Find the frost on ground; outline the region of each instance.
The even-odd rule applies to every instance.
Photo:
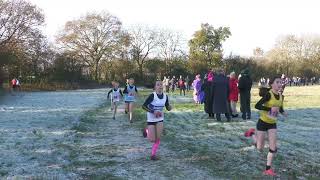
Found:
[[[70,164],[68,160],[70,155],[68,152],[68,144],[73,143],[74,137],[74,132],[71,128],[73,123],[79,121],[80,116],[88,109],[96,107],[103,102],[104,91],[100,90],[88,91],[90,90],[81,90],[77,91],[45,92],[26,93],[22,92],[14,95],[0,96],[0,177],[10,179],[41,179],[45,178],[52,179],[76,179],[77,175],[72,172],[65,171],[64,167]]]
[[[221,123],[207,117],[204,113],[197,110],[193,111],[181,111],[177,109],[167,115],[168,119],[165,124],[167,132],[168,145],[171,149],[184,150],[178,154],[184,157],[196,157],[194,163],[200,166],[211,174],[226,178],[235,178],[246,179],[250,178],[259,179],[263,178],[262,172],[265,167],[266,155],[268,151],[268,145],[267,143],[263,153],[257,152],[252,144],[252,141],[243,136],[244,132],[249,128],[254,128],[258,119],[258,115],[256,111],[253,113],[252,120],[244,121],[239,118],[235,118],[232,122],[225,122]],[[273,166],[277,172],[280,179],[301,179],[320,178],[320,151],[318,138],[320,130],[320,107],[305,108],[310,104],[305,103],[302,106],[295,101],[300,101],[300,97],[296,95],[292,96],[293,89],[288,88],[287,93],[286,100],[292,103],[295,108],[287,109],[289,117],[285,119],[281,118],[278,123],[278,152],[273,164]],[[174,104],[179,104],[179,95],[174,98],[171,98]],[[303,89],[300,89],[299,93],[304,95]],[[178,105],[180,109],[184,109],[183,106]],[[316,104],[313,99],[314,105]]]
[[[112,178],[135,179],[184,179],[182,178],[196,179],[200,177],[206,179],[212,178],[209,174],[198,167],[194,166],[188,160],[178,157],[179,152],[175,150],[171,150],[167,148],[166,142],[161,142],[160,148],[158,153],[161,160],[157,161],[150,161],[150,154],[152,144],[146,139],[142,137],[142,132],[134,124],[130,124],[126,117],[122,106],[119,110],[119,114],[115,121],[111,119],[112,115],[109,109],[102,107],[90,116],[88,116],[79,123],[75,128],[77,130],[75,142],[72,150],[74,155],[70,160],[71,164],[67,169],[77,174],[81,177],[90,179],[95,178]]]
[[[256,179],[265,178],[262,174],[268,149],[268,144],[262,153],[256,151],[250,140],[243,136],[244,131],[256,125],[257,113],[253,112],[252,120],[244,121],[237,118],[230,122],[221,123],[207,117],[202,111],[202,106],[193,105],[191,97],[183,97],[176,95],[170,95],[170,99],[175,109],[166,114],[165,124],[165,134],[161,142],[159,151],[160,161],[151,161],[149,158],[152,144],[142,137],[141,129],[145,124],[145,114],[138,105],[133,125],[129,123],[123,111],[123,103],[120,107],[116,120],[112,120],[110,106],[105,97],[106,90],[98,91],[74,91],[66,92],[25,94],[21,99],[9,97],[0,100],[0,154],[0,177],[11,179],[140,179]],[[293,108],[288,110],[289,118],[278,122],[278,152],[274,162],[274,167],[280,179],[316,179],[320,177],[320,151],[318,143],[318,138],[320,130],[319,107],[306,108],[307,103],[302,110],[300,103],[294,102]],[[287,101],[291,102],[293,97],[286,96]],[[310,99],[313,104],[317,104],[314,99]]]
[[[108,179],[112,178],[129,179],[165,179],[172,178],[177,179],[186,177],[193,178],[202,177],[207,179],[212,177],[206,172],[191,165],[188,160],[175,159],[177,152],[168,149],[165,142],[161,144],[159,152],[161,161],[151,161],[149,158],[152,144],[145,139],[136,124],[131,124],[127,121],[123,111],[123,105],[116,120],[112,120],[109,104],[105,98],[105,92],[101,91],[93,92],[71,91],[69,92],[41,93],[28,93],[21,96],[9,96],[1,98],[0,114],[0,135],[0,177],[10,179]],[[146,121],[139,119],[140,123]]]

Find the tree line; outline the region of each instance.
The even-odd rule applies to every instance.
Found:
[[[265,53],[260,47],[254,48],[252,57],[245,57],[235,56],[231,54],[227,56],[223,52],[223,43],[232,35],[229,27],[215,27],[207,23],[201,24],[200,29],[195,31],[191,40],[186,40],[181,33],[172,30],[153,27],[145,25],[136,25],[126,28],[117,17],[105,11],[98,13],[89,13],[74,20],[66,22],[64,26],[57,34],[54,43],[49,42],[43,31],[46,17],[41,9],[25,0],[0,0],[0,83],[6,82],[15,77],[19,77],[22,82],[38,83],[43,82],[70,82],[84,83],[88,82],[107,83],[114,79],[123,83],[127,77],[134,77],[139,84],[149,84],[164,76],[193,75],[200,73],[205,73],[208,69],[223,68],[228,72],[233,71],[237,73],[246,68],[250,69],[253,79],[256,80],[263,76],[268,76],[275,73],[280,74],[284,73],[289,76],[298,76],[311,77],[320,75],[320,36],[300,36],[290,35],[284,36],[277,40],[273,48]]]

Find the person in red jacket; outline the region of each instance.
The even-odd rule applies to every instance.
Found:
[[[230,88],[229,94],[229,98],[231,115],[233,117],[238,117],[236,106],[238,99],[239,90],[238,89],[238,80],[237,80],[235,72],[231,72],[230,74],[229,85],[229,90]]]
[[[183,91],[183,95],[185,96],[185,92],[186,88],[184,78],[183,80],[182,75],[180,75],[180,77],[178,81],[178,86],[180,90],[180,95],[182,95],[182,91]]]
[[[18,79],[14,78],[11,80],[11,85],[12,89],[15,89],[16,88],[16,84],[17,80]]]

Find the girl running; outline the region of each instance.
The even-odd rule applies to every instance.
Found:
[[[169,112],[172,108],[169,102],[168,97],[164,92],[163,94],[163,89],[162,82],[160,81],[156,81],[154,89],[156,91],[149,95],[149,96],[144,103],[142,107],[143,109],[147,111],[147,122],[148,126],[145,130],[144,128],[144,134],[143,132],[144,137],[148,137],[149,140],[154,143],[152,147],[151,158],[151,160],[158,160],[157,156],[156,158],[156,153],[160,143],[160,138],[163,131],[163,126],[164,114],[163,110],[164,106]]]
[[[138,91],[136,87],[136,86],[132,85],[134,84],[134,80],[135,79],[131,78],[128,80],[128,84],[125,88],[123,92],[125,95],[125,101],[126,105],[125,110],[126,115],[129,111],[128,119],[129,118],[130,123],[132,123],[132,117],[133,107],[134,109],[133,103],[135,102]]]
[[[263,172],[265,175],[276,176],[276,174],[273,169],[271,169],[272,160],[277,150],[276,144],[277,140],[277,127],[276,123],[278,114],[280,113],[285,116],[287,116],[287,112],[284,112],[283,105],[283,99],[284,99],[283,95],[279,93],[279,89],[280,91],[282,86],[281,83],[281,77],[270,78],[269,84],[271,87],[270,91],[267,87],[261,87],[259,94],[262,98],[259,100],[255,106],[256,109],[260,110],[260,117],[257,123],[256,131],[252,128],[245,132],[245,137],[252,137],[257,149],[261,151],[264,147],[265,134],[268,134],[269,147],[269,151],[267,157],[267,162],[265,171]]]
[[[108,96],[107,96],[109,100],[110,95],[111,93],[111,99],[110,97],[112,105],[111,109],[113,110],[113,119],[115,119],[115,117],[117,110],[118,104],[120,101],[120,96],[124,97],[123,96],[121,89],[119,87],[119,83],[114,81],[112,83],[113,88],[108,92]]]

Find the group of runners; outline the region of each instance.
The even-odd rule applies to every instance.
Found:
[[[287,114],[283,108],[283,101],[284,97],[282,94],[283,91],[281,81],[281,76],[276,76],[271,78],[270,79],[269,84],[259,87],[259,94],[261,98],[254,107],[259,110],[259,118],[255,128],[251,128],[244,133],[244,137],[252,137],[255,147],[260,151],[262,151],[264,147],[266,134],[268,135],[269,149],[267,156],[266,168],[263,172],[263,174],[273,176],[277,175],[271,167],[273,159],[277,151],[277,118],[279,114],[287,116]],[[169,102],[169,98],[167,94],[163,92],[163,81],[155,81],[154,90],[147,98],[141,107],[146,111],[147,125],[143,130],[143,136],[148,138],[152,143],[150,160],[159,160],[156,154],[160,144],[161,137],[164,127],[163,123],[164,119],[164,108],[169,112],[172,108]],[[120,101],[120,97],[124,97],[125,105],[125,113],[128,114],[128,119],[131,124],[133,121],[132,115],[134,106],[133,106],[138,94],[138,90],[134,83],[134,79],[130,79],[128,79],[127,84],[122,92],[119,88],[119,83],[114,81],[112,82],[113,88],[108,92],[108,96],[111,100],[113,113],[113,119],[115,119],[118,105]]]
[[[147,113],[147,127],[143,129],[143,136],[148,138],[153,144],[152,149],[150,160],[156,160],[159,158],[155,155],[159,147],[161,135],[163,131],[164,107],[169,111],[172,109],[171,105],[169,104],[169,100],[167,95],[163,91],[163,86],[162,81],[156,81],[155,84],[153,93],[149,95],[142,106],[142,107]],[[119,83],[115,81],[112,82],[112,89],[108,93],[108,97],[111,101],[112,106],[111,108],[113,112],[113,120],[115,118],[120,100],[120,97],[124,97],[125,105],[125,113],[128,114],[128,119],[130,123],[133,123],[133,119],[132,115],[134,106],[134,102],[135,102],[138,94],[138,90],[134,83],[134,78],[129,78],[123,92],[119,88]]]

